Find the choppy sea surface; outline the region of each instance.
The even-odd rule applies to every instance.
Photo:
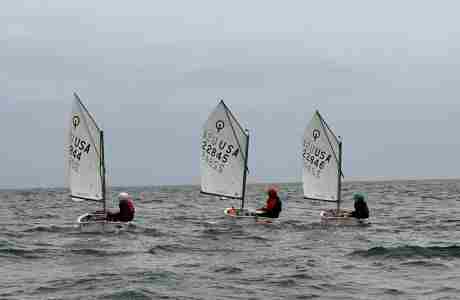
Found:
[[[137,212],[135,222],[128,230],[115,233],[81,233],[75,226],[75,219],[81,214],[98,208],[94,203],[70,201],[66,189],[0,190],[0,299],[460,299],[460,181],[449,180],[426,181],[348,182],[343,185],[344,206],[352,207],[351,194],[356,191],[367,192],[371,215],[371,226],[323,226],[319,221],[320,208],[335,206],[331,203],[306,201],[302,197],[301,184],[278,184],[282,191],[288,194],[281,217],[274,224],[257,224],[253,221],[228,219],[223,214],[223,208],[238,205],[237,201],[200,195],[198,186],[138,187],[122,189],[134,194]],[[248,185],[248,207],[262,206],[266,185]],[[114,188],[113,195],[122,190]]]

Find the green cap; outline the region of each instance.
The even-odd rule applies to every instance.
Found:
[[[366,199],[366,195],[363,193],[359,192],[355,192],[354,194],[353,192],[352,198],[356,201],[365,201]]]

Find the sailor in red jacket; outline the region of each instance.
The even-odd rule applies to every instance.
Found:
[[[110,212],[110,210],[107,214],[107,220],[109,221],[122,222],[127,222],[132,221],[134,217],[135,211],[134,203],[131,196],[127,193],[125,192],[121,192],[118,197],[119,201],[119,211],[115,212]]]
[[[275,188],[269,188],[267,192],[268,193],[268,197],[266,201],[266,205],[263,208],[257,209],[257,216],[264,217],[274,218],[278,218],[280,213],[282,209],[282,205],[280,199],[277,194],[277,192]]]

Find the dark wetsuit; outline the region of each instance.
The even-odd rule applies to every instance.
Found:
[[[107,220],[109,221],[120,222],[128,222],[133,220],[135,212],[134,204],[132,200],[128,198],[128,200],[124,199],[119,201],[119,211],[115,213],[108,212],[107,216]]]
[[[278,218],[282,208],[281,200],[279,198],[275,190],[270,190],[268,193],[269,197],[266,202],[266,206],[258,210],[263,211],[262,213],[257,213],[257,216],[261,217]]]
[[[355,210],[351,213],[351,217],[357,218],[360,219],[364,219],[369,218],[369,210],[367,205],[365,201],[363,200],[357,200],[356,202],[355,200],[354,206]]]

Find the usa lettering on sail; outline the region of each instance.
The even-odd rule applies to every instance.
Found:
[[[311,167],[312,169],[316,167],[318,171],[323,170],[330,162],[332,158],[332,155],[326,151],[322,150],[321,148],[317,146],[311,141],[304,141],[303,157],[305,165]],[[318,173],[319,176],[319,171]]]
[[[229,164],[231,160],[238,157],[240,150],[238,147],[222,139],[219,140],[217,136],[215,136],[211,133],[203,135],[202,145],[201,147],[202,153],[202,157],[207,163],[210,167],[216,170],[221,173],[225,167],[225,166]]]
[[[85,140],[79,137],[72,135],[72,140],[69,148],[70,154],[74,159],[81,160],[82,154],[86,153],[87,154],[88,154],[91,148],[91,144]]]

